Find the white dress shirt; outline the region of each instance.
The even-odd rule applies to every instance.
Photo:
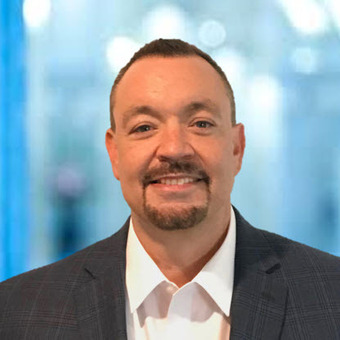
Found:
[[[179,288],[167,279],[144,249],[136,235],[131,220],[128,234],[126,258],[126,316],[128,340],[151,340],[210,339],[229,339],[230,325],[230,310],[233,287],[236,238],[235,214],[231,207],[231,215],[229,229],[223,244],[192,281]]]

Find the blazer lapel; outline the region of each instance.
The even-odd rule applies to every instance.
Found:
[[[105,243],[90,253],[87,258],[84,269],[87,273],[87,279],[76,292],[75,296],[79,328],[81,333],[82,339],[110,339],[127,340],[125,309],[125,265],[126,267],[125,251],[129,221],[127,221],[121,230],[110,238],[104,241]]]
[[[271,248],[261,231],[255,229],[246,222],[234,207],[236,217],[237,229],[237,236],[235,260],[235,271],[234,288],[231,309],[231,339],[259,339],[263,340],[279,339],[285,315],[287,295],[287,288],[284,282],[280,269],[280,263],[278,258]]]

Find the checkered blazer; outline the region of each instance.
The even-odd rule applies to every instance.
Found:
[[[292,340],[297,339],[340,339],[340,262],[338,258],[292,241],[271,233],[256,229],[249,225],[235,208],[237,231],[234,289],[231,308],[231,339],[259,339],[263,340],[284,339]],[[12,278],[0,284],[0,340],[35,339],[92,339],[126,340],[125,300],[125,252],[129,221],[114,235],[74,254],[67,258],[58,262]]]

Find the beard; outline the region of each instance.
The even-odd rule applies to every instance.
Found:
[[[151,222],[154,225],[160,229],[165,230],[183,230],[191,228],[203,221],[207,215],[208,211],[208,203],[204,206],[198,207],[194,206],[180,209],[176,209],[170,208],[164,211],[155,207],[153,207],[145,202],[144,207],[144,212]]]
[[[143,207],[145,216],[147,216],[150,222],[158,228],[164,230],[183,230],[191,228],[203,221],[207,216],[210,199],[210,180],[205,171],[195,164],[187,161],[175,161],[171,162],[163,163],[160,167],[152,169],[147,172],[142,180],[143,184]],[[153,206],[147,201],[146,188],[157,176],[165,176],[171,174],[175,174],[177,173],[195,175],[206,185],[207,198],[203,205],[198,206],[192,205],[188,207],[182,207],[174,208],[176,207],[162,208]]]

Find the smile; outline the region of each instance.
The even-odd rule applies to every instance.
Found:
[[[158,183],[166,185],[183,185],[188,183],[192,183],[196,181],[197,181],[197,179],[186,177],[182,178],[162,178],[154,182],[154,183]]]
[[[149,181],[149,184],[165,186],[181,186],[185,187],[191,184],[196,183],[202,180],[202,178],[197,177],[193,176],[189,176],[185,174],[168,174],[168,175],[157,177]]]

